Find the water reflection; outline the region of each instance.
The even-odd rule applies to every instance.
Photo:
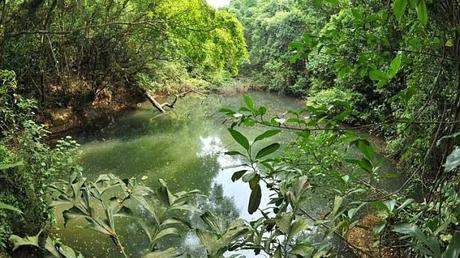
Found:
[[[257,213],[251,215],[246,212],[250,193],[249,185],[240,181],[233,183],[230,178],[243,161],[223,154],[226,150],[238,148],[227,132],[225,125],[221,125],[224,117],[216,111],[223,107],[237,107],[243,104],[241,96],[229,97],[211,96],[206,98],[186,98],[178,102],[174,111],[159,116],[149,105],[142,105],[140,109],[125,116],[109,127],[95,134],[81,135],[77,138],[82,144],[80,160],[87,177],[94,178],[103,173],[111,173],[124,178],[135,177],[142,180],[146,185],[155,188],[157,184],[157,179],[162,178],[167,182],[172,191],[178,191],[198,189],[209,198],[201,205],[203,210],[210,210],[229,219],[241,218],[252,219],[259,217]],[[87,257],[121,257],[109,239],[88,229],[80,228],[74,223],[65,229],[61,227],[59,235],[63,242],[81,251]],[[128,244],[127,249],[131,257],[139,257],[148,245],[142,232],[133,222],[122,221],[119,228],[121,235],[126,237],[121,241]],[[257,104],[265,105],[276,112],[281,107],[283,112],[287,109],[296,109],[301,107],[301,103],[293,99],[255,92],[252,96]],[[184,248],[194,257],[205,257],[203,250],[192,232],[176,239],[176,243],[183,243]],[[253,137],[261,132],[261,128],[244,131],[248,136]],[[262,203],[267,203],[268,195],[263,195]],[[243,252],[248,257],[254,257],[253,252]],[[268,193],[262,183],[263,193]]]
[[[244,169],[241,165],[244,162],[240,159],[223,154],[228,150],[225,148],[221,139],[215,136],[209,136],[207,137],[200,137],[201,145],[201,150],[199,153],[199,157],[212,156],[217,156],[216,160],[219,167],[219,171],[212,181],[215,188],[222,188],[223,194],[226,198],[230,198],[238,211],[241,218],[248,220],[259,219],[261,215],[259,211],[251,215],[247,211],[248,202],[251,191],[247,183],[242,182],[241,180],[234,182],[231,181],[231,177],[234,172]],[[262,192],[261,209],[266,208],[262,205],[269,202],[268,194],[268,190],[264,184],[261,184]]]

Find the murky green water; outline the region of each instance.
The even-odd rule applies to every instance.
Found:
[[[238,160],[222,154],[227,150],[238,147],[230,137],[224,122],[225,116],[218,112],[219,108],[228,107],[236,108],[243,105],[242,96],[210,96],[206,97],[189,97],[179,100],[174,110],[161,115],[147,103],[140,106],[138,110],[127,114],[107,128],[93,135],[80,135],[77,140],[82,144],[80,161],[87,177],[95,177],[100,174],[111,173],[124,178],[147,178],[144,182],[147,186],[155,187],[159,178],[165,179],[172,191],[199,189],[208,196],[213,209],[231,218],[239,216],[246,219],[256,218],[258,214],[250,215],[246,212],[250,191],[247,184],[231,181],[233,167],[242,163]],[[71,223],[66,229],[61,229],[59,235],[65,243],[83,252],[86,257],[115,257],[119,256],[111,241],[104,236]],[[301,109],[303,104],[300,100],[270,94],[254,92],[250,94],[257,104],[266,106],[273,114],[282,113],[290,109]],[[146,248],[145,235],[133,233],[138,231],[135,224],[123,227],[126,233],[121,232],[121,236],[129,236],[128,252],[134,257]],[[264,128],[244,130],[249,137],[259,134]],[[284,141],[293,136],[288,134],[283,134],[276,140]],[[193,242],[185,236],[183,241]],[[264,196],[266,201],[269,196]]]
[[[196,97],[189,97],[179,100],[175,109],[165,114],[160,114],[147,103],[140,106],[137,111],[128,113],[107,128],[93,135],[80,135],[78,139],[82,144],[80,160],[87,177],[95,177],[100,174],[111,173],[124,178],[135,177],[139,179],[144,178],[144,183],[154,188],[159,178],[165,179],[172,191],[200,189],[209,199],[209,207],[229,218],[240,216],[245,219],[257,218],[259,214],[249,215],[246,211],[250,191],[246,183],[231,181],[232,172],[238,169],[231,167],[242,163],[240,161],[222,154],[227,150],[237,148],[236,144],[229,135],[224,123],[225,117],[217,111],[223,107],[238,107],[243,105],[242,96],[209,96],[204,98]],[[121,257],[112,242],[104,236],[71,223],[68,228],[58,231],[63,242],[83,252],[86,257]],[[266,106],[275,115],[290,109],[296,110],[302,108],[303,104],[300,100],[264,93],[255,92],[250,94],[257,104]],[[123,236],[122,242],[129,243],[126,247],[131,257],[138,257],[147,246],[144,236],[135,224],[127,224],[119,229],[119,234]],[[245,129],[245,134],[251,137],[260,133],[264,128]],[[190,246],[199,244],[187,235],[181,241]],[[285,133],[274,140],[283,142],[295,136]],[[266,203],[268,196],[264,195],[261,203]],[[255,257],[249,252],[247,257]]]

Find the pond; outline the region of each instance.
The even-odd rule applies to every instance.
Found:
[[[187,97],[179,100],[174,109],[164,114],[160,114],[147,103],[140,105],[137,110],[126,114],[108,127],[90,135],[78,135],[77,140],[82,144],[80,160],[86,177],[95,178],[101,174],[111,173],[123,178],[134,177],[142,181],[148,186],[155,188],[159,178],[164,179],[172,191],[192,190],[197,189],[209,197],[208,208],[229,218],[255,219],[261,215],[256,213],[252,215],[247,213],[247,209],[250,190],[246,183],[231,181],[232,173],[242,161],[222,154],[227,150],[239,148],[231,138],[224,123],[226,117],[217,110],[230,107],[236,108],[243,105],[242,96],[225,96],[213,95],[205,97]],[[121,257],[111,241],[104,236],[71,223],[66,229],[61,226],[58,235],[64,243],[80,251],[87,257]],[[303,108],[303,101],[297,99],[259,92],[251,92],[250,95],[256,104],[265,106],[275,115],[283,113],[289,109],[296,110]],[[135,225],[129,224],[124,226],[122,236],[129,236],[127,250],[131,257],[138,257],[147,246],[142,239],[146,239]],[[250,137],[254,137],[262,132],[264,128],[242,129]],[[285,142],[295,135],[288,133],[282,133],[273,140]],[[185,234],[181,241],[193,246],[198,243]],[[266,193],[262,198],[262,204],[267,202],[268,197]],[[255,257],[250,251],[246,257]]]

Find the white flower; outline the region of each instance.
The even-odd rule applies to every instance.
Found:
[[[235,113],[233,116],[236,118],[240,118],[244,115],[240,113],[239,113]]]
[[[278,118],[274,119],[274,121],[280,124],[284,124],[286,121],[286,119],[284,118]]]

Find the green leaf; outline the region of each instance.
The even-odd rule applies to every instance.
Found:
[[[20,166],[24,165],[23,164],[23,162],[15,162],[17,163],[4,164],[0,164],[0,170],[4,170]]]
[[[298,257],[314,257],[313,254],[315,250],[315,248],[310,245],[312,244],[302,243],[296,243],[292,249],[290,253],[296,255],[298,255]]]
[[[233,129],[230,128],[228,129],[230,133],[234,140],[238,143],[244,148],[247,150],[249,150],[250,146],[248,139],[242,134],[239,132]]]
[[[398,20],[402,20],[401,19],[405,12],[406,8],[408,4],[407,0],[395,0],[393,6],[393,11],[395,15]]]
[[[235,156],[239,155],[244,157],[247,156],[241,153],[242,152],[234,151],[227,151],[229,152],[225,152],[225,154],[231,156]]]
[[[339,196],[335,196],[333,209],[330,215],[331,217],[335,217],[337,214],[343,202],[343,197]]]
[[[22,238],[16,235],[12,235],[9,239],[9,240],[13,245],[13,251],[23,246],[32,246],[40,248],[39,241],[39,236],[41,232],[38,235],[34,236],[29,236]]]
[[[259,159],[266,156],[271,154],[275,152],[280,148],[280,144],[278,143],[274,143],[270,145],[265,147],[258,152],[256,156],[256,159]]]
[[[221,108],[220,110],[219,108],[219,112],[224,113],[227,115],[231,116],[235,114],[235,111],[234,111],[230,109],[225,108]]]
[[[290,231],[288,237],[288,239],[292,239],[294,237],[299,233],[306,229],[308,225],[307,221],[303,219],[297,219],[291,224]]]
[[[22,211],[11,205],[5,204],[7,203],[0,202],[0,210],[7,210],[16,212],[22,214]]]
[[[256,174],[256,172],[252,172],[245,174],[242,178],[242,179],[244,182],[248,182],[253,179]]]
[[[151,252],[142,257],[144,258],[167,258],[176,257],[177,255],[176,249],[172,248],[167,249],[162,251],[159,251]]]
[[[450,39],[446,41],[445,46],[448,47],[453,47],[454,45],[454,41],[451,39]]]
[[[399,53],[392,61],[390,65],[388,75],[392,78],[399,72],[401,65],[402,61],[402,57]]]
[[[368,160],[373,160],[375,156],[375,152],[373,147],[371,143],[367,140],[363,139],[359,139],[352,142],[352,145],[353,143]]]
[[[166,228],[158,232],[153,239],[152,242],[153,243],[157,242],[159,240],[164,237],[172,235],[178,235],[179,233],[177,229],[173,227],[168,227],[170,228]]]
[[[394,225],[393,231],[397,233],[399,233],[405,235],[413,235],[416,231],[418,229],[416,225],[412,224],[400,224],[395,226]]]
[[[418,4],[417,4],[416,8],[418,19],[423,26],[426,26],[428,22],[428,13],[426,4],[425,0],[419,0]]]
[[[243,97],[247,107],[251,110],[255,110],[254,105],[254,103],[251,97],[247,95],[244,95]]]
[[[449,156],[448,156],[444,165],[445,169],[444,170],[446,173],[455,170],[459,165],[460,167],[460,147],[456,146],[455,148]]]
[[[290,230],[291,222],[293,214],[291,213],[283,213],[275,219],[276,225],[278,226],[279,230],[285,234],[288,234]]]
[[[352,164],[357,164],[359,167],[367,172],[371,173],[373,168],[373,166],[372,164],[367,158],[363,157],[363,158],[359,160],[353,159],[346,159],[346,161]]]
[[[460,257],[460,232],[455,232],[455,233],[447,248],[445,252],[443,253],[442,258],[455,258]]]
[[[253,190],[258,186],[260,179],[260,178],[259,174],[256,174],[250,181],[249,179],[249,183],[251,190]]]
[[[393,212],[394,209],[396,204],[396,200],[392,199],[392,200],[385,201],[384,203],[386,207],[388,212],[390,213]]]
[[[407,199],[396,209],[399,210],[400,210],[404,208],[410,204],[415,200],[410,198],[408,199]]]
[[[386,221],[382,221],[380,222],[373,227],[373,234],[375,235],[379,235],[383,230],[386,226]]]
[[[260,185],[258,185],[252,190],[249,201],[248,210],[249,214],[252,214],[257,211],[261,201],[261,190]]]
[[[248,170],[242,170],[238,171],[234,173],[233,174],[231,178],[232,181],[234,182],[240,179],[247,171]]]
[[[374,81],[385,81],[389,80],[389,76],[385,73],[379,70],[374,70],[369,73],[369,75],[370,79]]]
[[[269,130],[257,136],[254,141],[255,142],[271,137],[272,137],[277,134],[281,132],[281,130],[276,129],[274,130]]]

